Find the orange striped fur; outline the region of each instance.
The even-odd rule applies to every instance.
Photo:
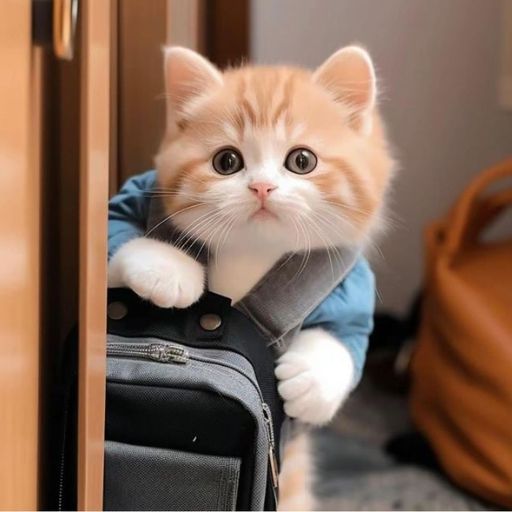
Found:
[[[201,57],[185,49],[169,52],[166,62],[166,80],[168,113],[167,130],[156,159],[160,188],[158,192],[163,198],[169,214],[181,229],[215,248],[231,238],[240,237],[245,243],[257,246],[282,244],[282,252],[303,251],[318,247],[333,248],[367,244],[382,225],[384,200],[393,169],[393,162],[375,100],[375,80],[370,59],[361,49],[350,49],[344,53],[338,52],[315,71],[285,66],[270,67],[246,65],[221,72]],[[312,477],[309,440],[301,435],[286,446],[281,481],[281,510],[310,510],[314,505],[310,490]],[[212,167],[212,157],[224,147],[237,148],[246,163],[242,171],[228,176],[218,174]],[[308,148],[317,156],[317,166],[311,173],[302,175],[291,173],[284,165],[287,154],[296,147]],[[268,207],[274,217],[256,220],[254,213],[259,205],[250,187],[253,182],[271,183],[275,187],[268,199]]]

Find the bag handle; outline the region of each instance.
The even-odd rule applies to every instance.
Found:
[[[449,256],[453,257],[457,254],[467,240],[473,239],[505,208],[512,205],[512,186],[486,197],[482,195],[491,184],[512,176],[512,158],[509,158],[477,176],[461,195],[452,212],[452,220],[446,234],[446,248]]]

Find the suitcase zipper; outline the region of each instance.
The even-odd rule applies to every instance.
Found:
[[[68,405],[70,398],[66,396],[64,409],[63,414],[63,419],[64,429],[62,434],[61,447],[61,451],[59,461],[59,478],[58,485],[57,508],[58,512],[63,510],[64,490],[64,480],[66,461],[66,447],[68,430],[67,426],[69,409]]]
[[[189,359],[189,355],[185,348],[181,346],[167,343],[165,344],[146,344],[112,343],[107,343],[107,356],[116,356],[141,358],[164,363],[170,363],[185,364]]]
[[[264,401],[263,396],[259,387],[249,375],[232,365],[219,361],[215,359],[201,356],[191,355],[183,346],[169,343],[140,344],[107,342],[107,356],[127,357],[147,359],[158,362],[167,363],[185,364],[190,360],[226,367],[235,371],[249,380],[256,390],[260,398],[269,445],[269,463],[274,494],[277,503],[277,498],[276,494],[278,487],[278,467],[275,448],[275,438],[271,413],[268,404]]]

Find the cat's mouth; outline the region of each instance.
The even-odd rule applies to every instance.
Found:
[[[261,205],[250,217],[250,219],[258,220],[262,220],[271,219],[278,220],[278,216],[264,205]]]

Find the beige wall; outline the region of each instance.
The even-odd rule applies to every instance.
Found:
[[[374,257],[383,309],[404,310],[420,283],[422,272],[422,228],[428,221],[444,212],[462,187],[477,171],[512,152],[512,114],[499,110],[497,91],[500,57],[501,0],[254,0],[252,10],[252,57],[259,63],[287,62],[316,67],[330,52],[353,41],[363,43],[374,57],[382,83],[382,106],[402,169],[395,183],[392,203],[396,225],[380,245],[384,257]]]

